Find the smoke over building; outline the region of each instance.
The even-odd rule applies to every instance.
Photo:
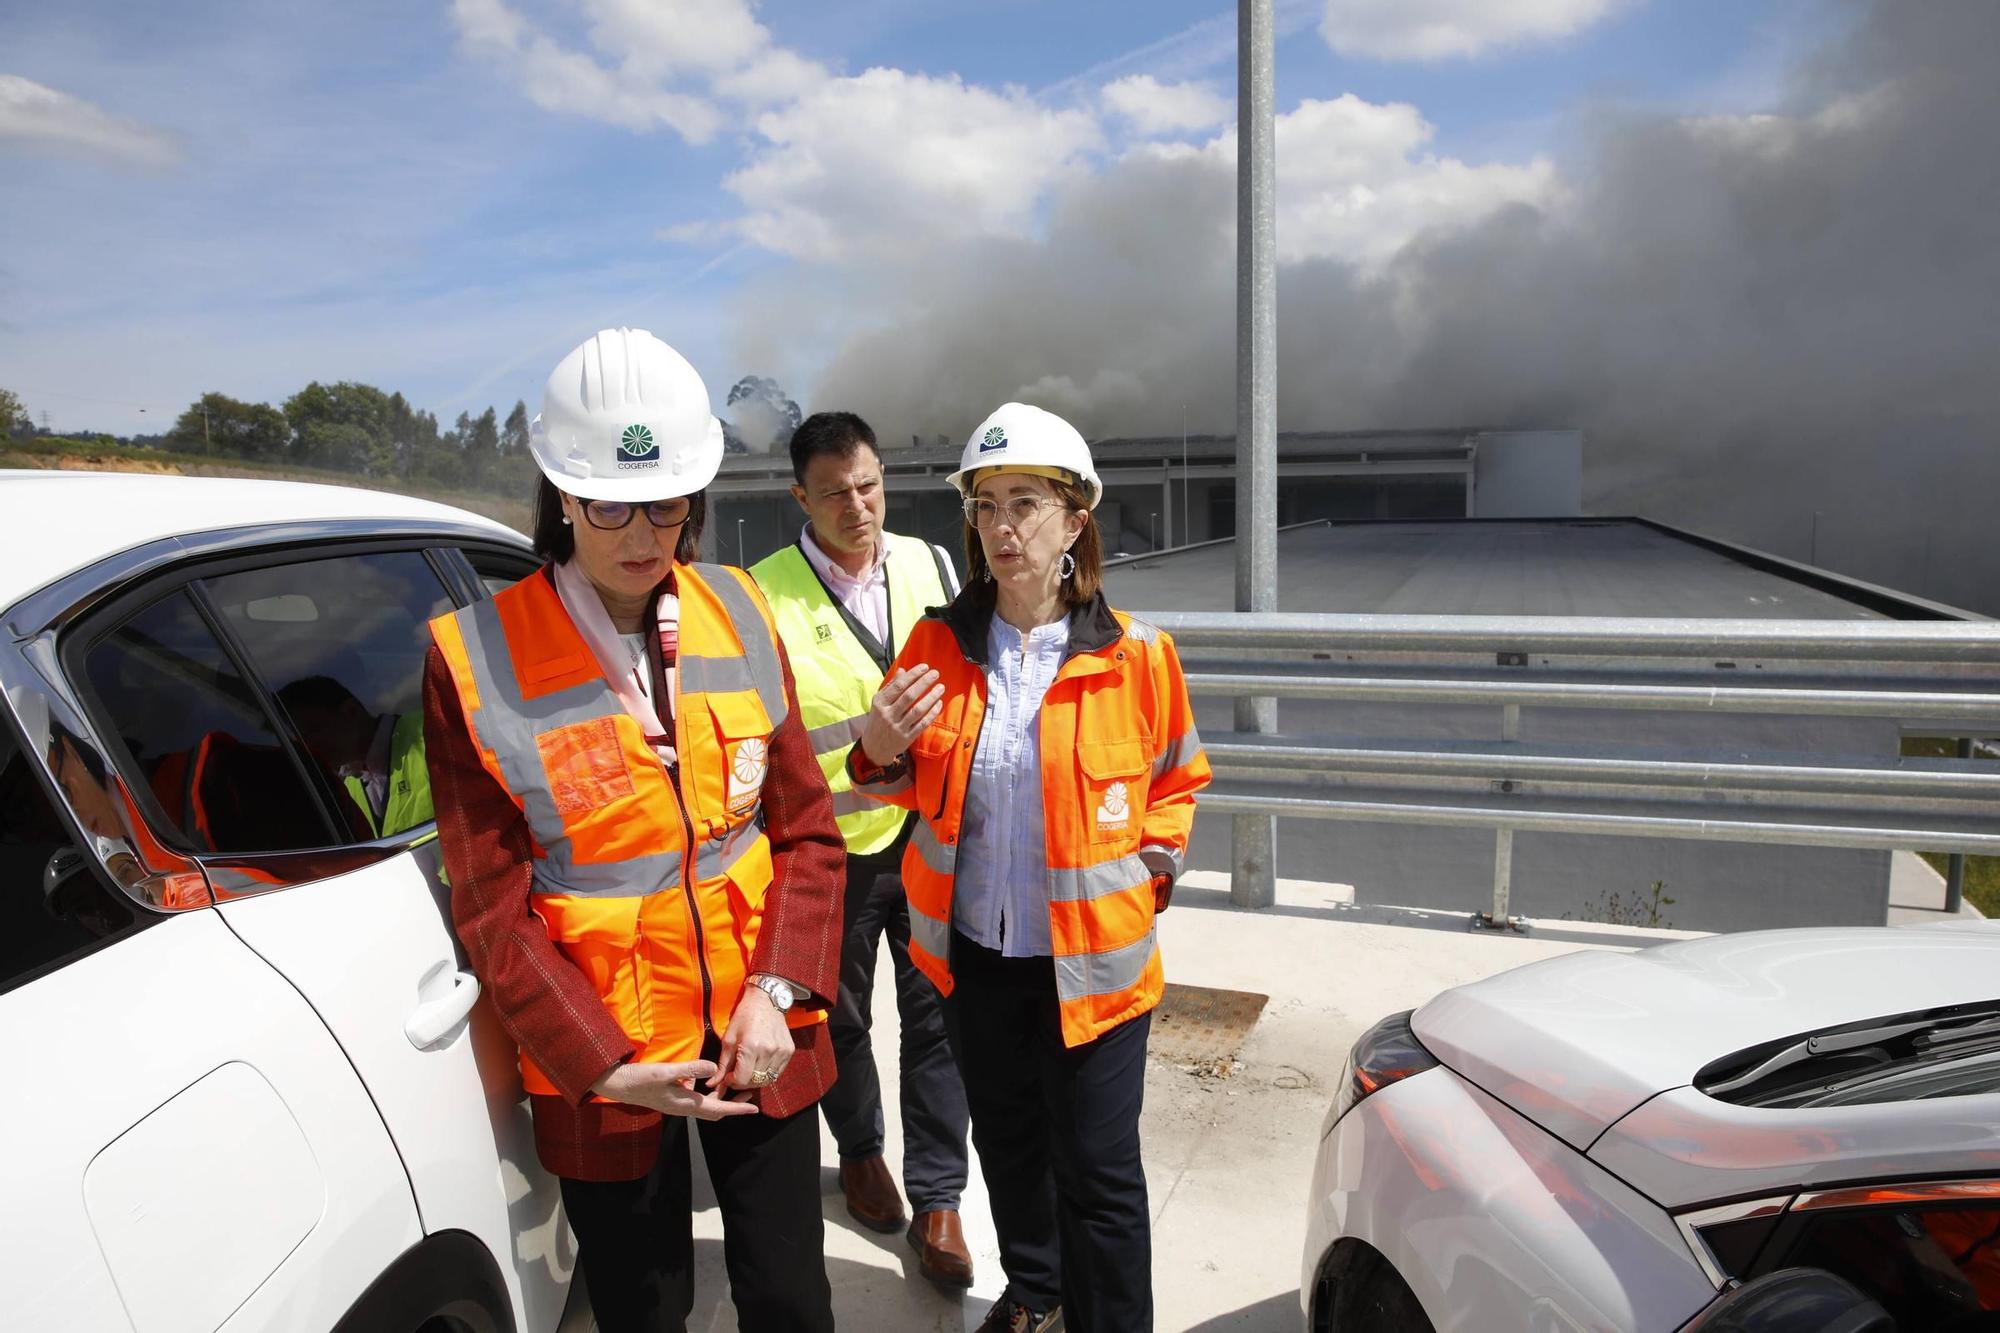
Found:
[[[1357,240],[1334,259],[1285,240],[1344,220],[1284,203],[1337,141],[1300,118],[1335,116],[1340,102],[1302,106],[1280,125],[1279,427],[1288,430],[1407,428],[1457,422],[1492,427],[1580,426],[1590,438],[1587,504],[1600,511],[1642,512],[1955,603],[2000,613],[2000,547],[1991,517],[2000,493],[2000,269],[2000,86],[1989,65],[2000,44],[2000,6],[1982,0],[1840,6],[1835,34],[1797,63],[1767,113],[1692,117],[1601,107],[1579,113],[1562,172],[1540,161],[1467,189],[1463,221],[1434,224],[1386,255]],[[1038,234],[915,252],[871,269],[863,304],[849,285],[838,299],[870,317],[838,346],[810,401],[866,414],[886,440],[967,428],[998,402],[1017,397],[1068,414],[1091,436],[1227,432],[1233,427],[1234,131],[1206,145],[1145,145],[1059,189]],[[1432,172],[1425,190],[1457,189],[1453,172]]]

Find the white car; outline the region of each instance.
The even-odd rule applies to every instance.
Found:
[[[1414,1012],[1384,1018],[1357,1043],[1324,1127],[1310,1197],[1301,1297],[1313,1333],[1525,1333],[1534,1330],[1972,1333],[2000,1328],[2000,927],[1982,923],[1952,928],[1783,930],[1719,936],[1626,953],[1584,952],[1544,961],[1445,992]]]
[[[511,1043],[483,1004],[451,930],[432,825],[409,799],[368,787],[354,752],[419,735],[419,686],[427,620],[535,567],[521,536],[475,515],[388,494],[282,483],[22,472],[0,479],[0,889],[0,1054],[9,1075],[0,1106],[0,1327],[27,1330],[547,1333],[589,1321],[555,1181],[538,1166]]]

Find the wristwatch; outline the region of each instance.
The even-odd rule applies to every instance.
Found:
[[[793,985],[781,978],[766,974],[755,974],[749,978],[749,983],[767,994],[776,1010],[781,1014],[787,1013],[794,1003],[795,998]]]

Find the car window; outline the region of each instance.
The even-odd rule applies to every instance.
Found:
[[[1775,1267],[1806,1266],[1826,1269],[1854,1283],[1885,1307],[1902,1329],[1938,1331],[1994,1327],[1994,1321],[1983,1317],[2000,1310],[2000,1204],[1837,1211],[1808,1219]]]
[[[260,695],[235,664],[186,589],[179,589],[145,606],[89,645],[83,671],[113,733],[120,737],[135,771],[127,776],[187,844],[199,852],[248,853],[327,845],[332,839],[319,802],[297,762],[281,740]]]
[[[49,793],[35,773],[33,763],[9,731],[0,728],[0,992],[10,989],[137,928],[146,919],[129,901],[103,884],[95,858],[85,856],[60,816]]]
[[[204,580],[204,588],[258,677],[269,687],[299,740],[327,783],[349,838],[360,841],[404,832],[434,820],[423,750],[421,679],[430,618],[454,610],[455,603],[424,553],[409,551],[327,557],[215,576]]]
[[[496,593],[534,572],[542,562],[527,552],[502,552],[487,548],[468,548],[463,552],[489,596]]]

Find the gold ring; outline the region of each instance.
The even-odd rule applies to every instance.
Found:
[[[763,1087],[775,1082],[778,1076],[775,1071],[765,1070],[757,1070],[752,1073],[750,1080],[752,1086]]]

